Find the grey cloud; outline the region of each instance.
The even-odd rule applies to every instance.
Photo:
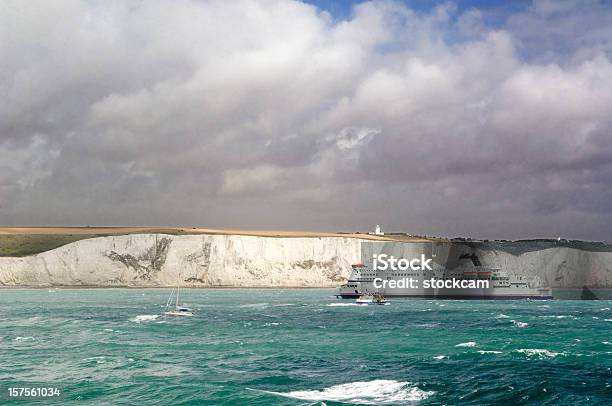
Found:
[[[610,240],[612,159],[612,67],[608,32],[612,10],[599,2],[535,2],[532,7],[508,17],[506,25],[493,29],[485,25],[482,12],[473,8],[460,15],[451,3],[423,15],[391,0],[356,5],[349,19],[337,21],[313,6],[290,0],[99,2],[69,0],[52,2],[5,1],[0,8],[0,222],[7,224],[141,224],[252,228],[362,230],[379,222],[389,229],[425,234],[515,238],[548,235]]]
[[[535,0],[530,10],[511,16],[508,21],[507,28],[513,32],[521,48],[525,54],[532,62],[565,64],[574,61],[581,61],[590,59],[600,54],[607,55],[609,59],[612,54],[612,17],[608,2],[595,0]]]

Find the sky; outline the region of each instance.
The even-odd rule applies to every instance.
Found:
[[[592,0],[480,1],[399,1],[183,0],[179,1],[5,0],[0,5],[0,225],[136,225],[285,230],[369,231],[378,223],[384,230],[424,235],[517,239],[543,236],[612,241],[612,2]]]

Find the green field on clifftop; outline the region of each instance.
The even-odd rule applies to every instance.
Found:
[[[81,240],[92,238],[134,234],[206,235],[230,235],[257,236],[271,238],[310,238],[333,237],[366,239],[371,240],[401,242],[417,242],[448,241],[442,238],[414,236],[403,233],[392,233],[382,236],[349,232],[311,232],[289,231],[272,231],[268,230],[258,231],[228,230],[221,230],[194,228],[163,228],[141,227],[65,227],[44,226],[40,227],[0,227],[0,257],[22,257],[42,253]]]
[[[76,241],[92,238],[105,237],[112,235],[132,234],[133,233],[111,234],[103,234],[94,233],[90,234],[0,234],[0,257],[22,257],[36,254],[51,250]],[[167,234],[185,234],[180,232],[172,230],[156,230],[152,232],[159,232]]]
[[[0,257],[19,257],[31,255],[54,249],[59,247],[79,240],[102,236],[98,234],[11,234],[9,235],[0,235]]]

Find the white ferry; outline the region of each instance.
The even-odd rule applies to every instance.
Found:
[[[337,296],[343,298],[358,298],[365,294],[381,295],[383,297],[408,297],[450,299],[552,299],[551,289],[543,285],[539,278],[520,275],[509,274],[498,268],[483,267],[475,254],[464,254],[458,258],[464,263],[450,270],[440,266],[425,270],[373,270],[371,266],[364,264],[352,264],[352,272],[347,282],[340,287]],[[439,283],[429,283],[433,280]],[[437,281],[449,281],[444,283]],[[440,285],[445,287],[436,287]]]

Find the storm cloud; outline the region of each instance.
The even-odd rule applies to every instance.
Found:
[[[518,10],[459,8],[451,2],[419,11],[402,2],[378,1],[355,4],[348,17],[338,17],[307,3],[285,0],[187,1],[6,1],[0,5],[0,218],[2,224],[131,225],[202,226],[224,228],[331,230],[367,230],[380,223],[386,230],[428,235],[521,238],[541,236],[612,240],[612,8],[598,1],[537,1]]]

